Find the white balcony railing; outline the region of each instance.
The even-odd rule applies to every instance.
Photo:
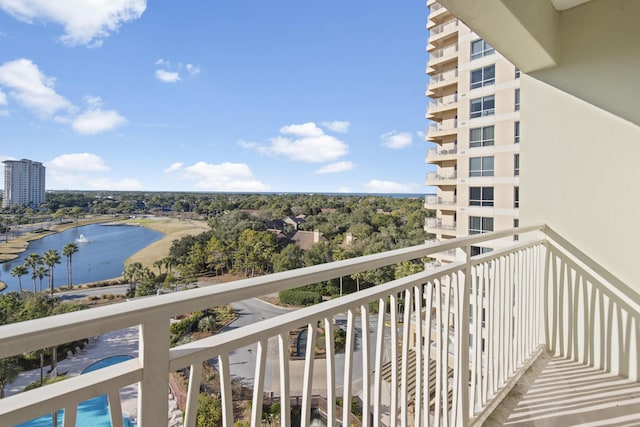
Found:
[[[430,34],[430,39],[440,35],[441,34],[454,29],[458,27],[459,21],[456,17],[453,19],[433,27],[429,30]]]
[[[454,148],[442,149],[429,149],[427,153],[427,159],[430,159],[438,157],[445,156],[456,155],[457,153],[457,147],[452,147]]]
[[[430,77],[428,85],[431,87],[437,85],[441,83],[453,82],[457,80],[458,74],[458,68],[446,71],[435,74]]]
[[[435,99],[431,100],[429,104],[429,108],[437,108],[448,105],[454,104],[458,101],[458,97],[456,92],[455,94],[448,95]]]
[[[449,56],[454,55],[458,52],[458,43],[453,43],[453,44],[437,49],[429,53],[430,60],[433,59],[438,59]]]
[[[456,205],[458,199],[454,196],[447,198],[440,197],[432,195],[428,195],[426,196],[425,197],[425,204],[430,205]]]
[[[456,172],[444,173],[432,173],[427,173],[427,177],[426,181],[428,182],[439,181],[445,181],[454,180],[458,177]]]
[[[457,230],[457,225],[456,221],[448,222],[444,222],[437,218],[425,218],[425,226],[428,228],[438,229],[445,230]]]
[[[291,425],[291,396],[301,396],[302,426],[309,426],[314,370],[322,364],[327,373],[322,391],[329,403],[340,396],[348,403],[356,392],[352,385],[357,379],[364,423],[375,425],[479,425],[543,350],[550,350],[602,369],[637,377],[638,345],[635,337],[640,329],[640,310],[627,287],[546,226],[541,225],[449,240],[214,286],[143,299],[0,327],[0,359],[136,325],[141,329],[138,358],[1,400],[0,425],[11,426],[64,408],[64,427],[75,425],[77,403],[107,393],[113,426],[123,426],[118,388],[138,383],[138,426],[167,426],[169,373],[187,367],[189,378],[185,425],[194,427],[202,362],[216,358],[220,377],[223,426],[234,425],[230,354],[247,345],[257,345],[251,423],[259,426],[267,372],[279,383],[282,426]],[[312,306],[169,349],[169,319],[173,316],[378,268],[454,249],[466,254],[466,261],[455,262]],[[308,333],[305,366],[292,365],[289,353],[289,330],[306,326]],[[339,365],[333,342],[334,315],[346,313],[346,349]],[[519,243],[470,258],[471,247],[498,239],[511,239],[514,233],[521,235]],[[313,360],[319,324],[325,328],[326,359]],[[341,413],[331,404],[327,406],[328,425],[336,426],[336,419],[347,420],[350,404]],[[290,382],[292,375],[302,375],[303,384],[299,391]],[[267,349],[273,339],[276,348]]]

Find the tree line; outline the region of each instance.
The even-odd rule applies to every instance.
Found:
[[[125,274],[139,284],[136,295],[155,293],[159,287],[176,280],[204,275],[215,276],[233,274],[247,277],[278,272],[381,252],[423,243],[427,236],[424,230],[425,211],[420,199],[396,199],[388,197],[364,196],[360,197],[299,195],[299,199],[287,196],[255,197],[250,199],[260,204],[245,204],[250,207],[261,206],[265,209],[241,209],[227,210],[209,215],[210,230],[194,236],[186,236],[173,242],[168,256],[154,263],[158,274],[139,265],[126,266]],[[320,295],[337,295],[376,285],[420,270],[424,267],[421,259],[399,265],[381,268],[309,286],[303,290]],[[276,231],[269,228],[275,220],[294,215],[302,218],[297,226],[300,231],[319,231],[323,237],[322,241],[303,249],[288,238],[297,230],[292,227]]]
[[[36,283],[36,279],[39,279],[39,291],[43,292],[43,282],[44,278],[48,278],[48,287],[50,292],[50,296],[53,297],[53,293],[55,288],[54,279],[55,266],[61,264],[61,256],[59,251],[55,249],[48,249],[44,254],[30,253],[26,258],[23,265],[15,266],[10,272],[12,276],[17,277],[19,286],[19,290],[22,294],[24,290],[22,284],[22,277],[31,273],[31,278],[33,282],[33,293],[39,292]],[[78,246],[73,242],[65,245],[62,250],[62,256],[66,257],[67,277],[67,284],[70,288],[73,282],[72,279],[72,261],[73,255],[79,251]]]

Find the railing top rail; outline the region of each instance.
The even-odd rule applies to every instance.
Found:
[[[0,327],[0,359],[29,351],[79,339],[148,322],[165,322],[172,316],[191,312],[284,290],[395,264],[403,261],[420,258],[455,248],[475,244],[500,238],[544,229],[544,225],[531,226],[463,237],[449,241],[431,243],[314,266],[170,294],[138,299],[118,304],[6,325]]]

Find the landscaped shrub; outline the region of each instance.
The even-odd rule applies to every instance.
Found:
[[[297,290],[298,289],[292,289],[290,290],[286,290],[279,293],[280,302],[287,305],[302,306],[308,306],[320,303],[322,299],[321,295],[314,292]]]

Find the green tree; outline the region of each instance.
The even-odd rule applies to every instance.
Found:
[[[34,293],[37,292],[36,284],[36,280],[37,276],[36,271],[37,268],[40,263],[41,257],[39,254],[35,253],[30,253],[25,260],[25,265],[31,268],[33,284],[34,288]]]
[[[424,262],[419,262],[405,261],[395,266],[395,278],[397,279],[415,274],[424,270]]]
[[[144,274],[142,264],[138,262],[130,264],[126,266],[124,273],[124,277],[125,281],[129,281],[130,283],[129,293],[130,293],[132,297],[135,293],[137,287],[137,283],[141,281]]]
[[[271,256],[277,252],[277,243],[273,233],[266,231],[257,231],[250,229],[246,229],[240,234],[236,256],[236,267],[244,270],[245,277],[249,275],[250,270],[253,277],[257,269],[268,273],[271,269]]]
[[[69,287],[72,287],[72,261],[73,255],[79,251],[78,246],[74,243],[67,243],[63,248],[62,254],[66,257],[67,263],[67,279],[68,277],[67,283]]]
[[[39,278],[39,289],[41,293],[43,289],[43,279],[49,275],[48,270],[46,266],[42,264],[40,264],[35,270],[33,273],[35,278]]]
[[[23,291],[21,281],[21,277],[28,274],[28,270],[27,266],[23,265],[18,265],[11,270],[11,275],[18,278],[20,292],[22,292]]]
[[[222,412],[220,400],[204,392],[200,392],[198,399],[198,408],[196,420],[196,427],[217,427],[222,425]]]
[[[48,267],[48,271],[50,292],[51,297],[53,297],[54,287],[54,273],[55,265],[60,263],[61,258],[59,252],[54,249],[48,249],[44,254],[43,260],[44,264]]]
[[[76,206],[71,209],[70,214],[75,220],[76,224],[77,223],[79,218],[83,218],[85,216],[86,212],[83,208]]]
[[[303,267],[304,263],[304,254],[297,244],[290,244],[283,249],[280,253],[273,256],[273,267],[275,272],[286,271]]]
[[[220,272],[222,272],[228,267],[231,256],[230,255],[228,246],[216,236],[212,236],[207,244],[206,252],[208,256],[207,261],[209,267],[213,270],[216,275]]]
[[[15,380],[21,371],[21,367],[18,363],[16,358],[7,358],[0,360],[0,399],[3,399],[5,396],[5,387],[9,384]]]
[[[161,260],[157,260],[153,262],[153,266],[157,268],[158,268],[158,274],[161,275],[162,273],[162,269],[163,261]]]

